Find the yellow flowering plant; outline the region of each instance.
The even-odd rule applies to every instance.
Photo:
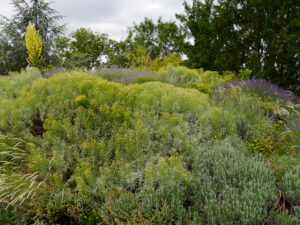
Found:
[[[27,50],[28,55],[27,62],[33,67],[41,68],[41,64],[42,58],[41,54],[42,50],[42,43],[41,39],[39,35],[35,29],[31,24],[31,22],[29,22],[29,24],[27,27],[25,37],[26,44]]]

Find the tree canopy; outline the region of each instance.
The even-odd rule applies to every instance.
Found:
[[[69,46],[70,50],[67,53],[67,61],[68,59],[71,66],[84,67],[89,69],[100,66],[102,61],[101,57],[105,55],[107,49],[108,43],[108,34],[101,34],[95,33],[89,29],[84,28],[80,28],[71,34],[72,39]]]
[[[189,57],[185,64],[193,68],[201,68],[212,70],[222,71],[229,70],[237,72],[242,69],[249,68],[252,72],[252,77],[262,77],[272,81],[282,86],[299,92],[300,81],[299,66],[299,39],[300,35],[299,22],[300,17],[299,8],[299,1],[295,0],[279,1],[281,0],[270,1],[252,0],[254,1],[234,0],[217,0],[219,1],[207,0],[204,2],[197,0],[193,0],[191,5],[184,1],[185,13],[177,16],[188,35],[194,40],[193,44],[189,43],[185,43],[184,53]]]
[[[155,58],[164,56],[168,56],[173,53],[181,53],[181,48],[185,38],[181,28],[177,26],[177,24],[173,21],[165,22],[164,23],[160,17],[155,24],[152,19],[146,18],[145,17],[144,21],[138,24],[134,22],[134,25],[128,29],[128,35],[127,40],[130,44],[131,49],[133,49],[137,46],[141,46],[145,47],[147,53],[151,59],[155,59]]]

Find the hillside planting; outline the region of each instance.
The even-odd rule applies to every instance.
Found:
[[[242,86],[234,83],[232,74],[220,75],[216,72],[170,66],[154,74],[143,71],[102,71],[91,74],[84,72],[57,72],[47,79],[42,78],[38,70],[32,69],[0,79],[0,197],[0,221],[7,224],[273,224],[297,224],[300,220],[299,186],[300,136],[298,98],[281,98],[270,92],[265,93],[246,83]]]

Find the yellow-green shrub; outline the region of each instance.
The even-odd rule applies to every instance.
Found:
[[[192,69],[187,69],[189,68],[178,66],[180,67],[176,67],[172,65],[168,65],[168,67],[159,71],[160,73],[165,75],[168,76],[168,82],[172,84],[180,87],[190,82],[195,82],[200,80],[200,75],[198,70]]]
[[[232,75],[234,74],[228,74],[224,76],[219,75],[217,72],[211,71],[206,71],[204,72],[200,72],[200,77],[199,81],[195,82],[188,83],[184,86],[187,87],[196,89],[199,91],[205,93],[210,94],[214,93],[217,85],[224,83],[229,80],[232,80],[234,76]]]
[[[227,111],[220,108],[214,107],[213,106],[210,110],[209,114],[207,114],[203,117],[208,117],[209,123],[211,127],[211,131],[208,133],[218,139],[226,137],[227,135],[234,134],[236,130],[235,125],[234,119],[234,115],[230,114],[231,113]]]
[[[181,59],[180,55],[176,54],[170,54],[168,57],[164,56],[160,58],[156,58],[156,59],[150,61],[149,70],[153,72],[154,71],[159,71],[161,69],[166,69],[168,65],[172,65],[176,67],[178,66],[181,61]]]

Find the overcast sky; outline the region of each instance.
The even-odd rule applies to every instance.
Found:
[[[88,27],[95,31],[102,33],[109,33],[110,38],[118,40],[124,39],[126,36],[127,27],[132,25],[133,21],[140,22],[146,17],[151,18],[156,21],[161,16],[164,22],[165,21],[175,20],[175,13],[180,13],[184,12],[183,4],[183,0],[53,0],[51,6],[53,8],[57,10],[61,15],[65,16],[64,21],[66,23],[68,32],[73,31],[77,28],[82,27]],[[13,8],[11,4],[11,0],[0,0],[0,14],[10,18],[14,13]],[[191,3],[191,0],[186,1]]]

